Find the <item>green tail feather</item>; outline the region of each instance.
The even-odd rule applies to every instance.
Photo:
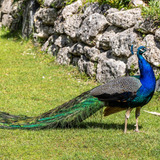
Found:
[[[83,93],[79,96],[49,111],[44,113],[41,115],[37,117],[36,117],[16,116],[8,114],[9,113],[0,112],[0,128],[16,128],[29,129],[40,128],[38,129],[45,128],[52,128],[73,126],[81,122],[92,115],[104,106],[104,103],[100,101],[96,98],[90,95],[88,90],[88,92]]]

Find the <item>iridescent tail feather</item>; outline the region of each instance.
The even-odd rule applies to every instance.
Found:
[[[88,90],[88,92],[83,93],[79,96],[55,108],[36,117],[18,116],[11,115],[7,113],[1,112],[0,113],[0,128],[12,128],[31,129],[35,129],[50,128],[65,127],[72,126],[76,125],[92,115],[104,106],[104,103],[96,98],[90,95]]]

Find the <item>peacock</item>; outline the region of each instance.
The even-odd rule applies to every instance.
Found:
[[[73,99],[51,110],[40,115],[35,117],[19,116],[9,114],[4,112],[0,112],[0,128],[4,128],[15,129],[17,128],[22,129],[34,129],[55,128],[60,127],[62,128],[67,127],[71,127],[77,125],[81,122],[86,119],[105,106],[104,113],[104,117],[121,111],[126,110],[125,116],[125,120],[124,133],[128,132],[127,131],[127,122],[131,111],[136,108],[135,114],[136,120],[136,127],[135,131],[137,132],[139,131],[138,124],[138,116],[139,118],[141,108],[150,101],[154,93],[155,87],[156,82],[154,73],[152,68],[148,62],[144,58],[142,55],[148,48],[141,46],[137,49],[138,63],[139,61],[140,76],[131,77],[131,76],[124,77],[120,77],[110,81],[103,85],[101,85],[81,94]],[[131,52],[133,55],[133,46],[131,46]]]

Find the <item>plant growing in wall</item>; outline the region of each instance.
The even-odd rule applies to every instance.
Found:
[[[150,6],[143,7],[142,12],[143,16],[147,18],[152,19],[156,22],[160,22],[160,1],[158,0],[150,0],[148,4]]]

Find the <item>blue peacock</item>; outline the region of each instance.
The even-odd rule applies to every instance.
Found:
[[[124,132],[127,133],[127,122],[131,112],[133,108],[136,108],[135,116],[136,118],[136,127],[135,131],[137,132],[139,131],[138,126],[138,116],[139,118],[141,108],[150,101],[154,93],[156,81],[154,73],[152,68],[148,62],[144,58],[142,55],[147,50],[145,46],[141,46],[137,49],[138,63],[139,61],[140,76],[136,77],[120,77],[108,82],[108,83],[99,86],[89,91],[85,92],[73,99],[51,110],[40,115],[35,117],[19,116],[12,115],[4,112],[0,112],[0,128],[9,128],[14,129],[12,128],[27,129],[39,129],[46,128],[69,127],[74,126],[86,119],[105,106],[106,106],[104,113],[104,117],[121,111],[126,110],[125,119],[125,123]],[[133,55],[133,46],[131,46],[131,52]]]

